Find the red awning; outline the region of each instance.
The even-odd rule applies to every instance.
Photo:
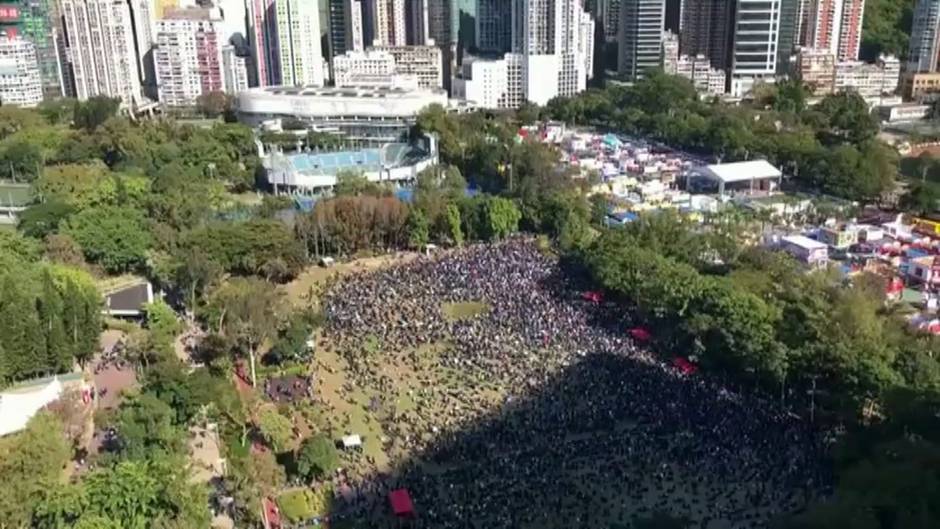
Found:
[[[639,342],[649,342],[652,338],[652,333],[647,329],[643,327],[636,327],[629,330],[629,335],[635,340]]]
[[[279,510],[275,502],[268,498],[263,498],[263,504],[266,526],[270,529],[281,529],[281,522]]]
[[[676,357],[673,361],[673,366],[680,371],[683,375],[690,375],[695,373],[699,369],[696,365],[681,357]]]
[[[397,489],[390,492],[388,497],[394,515],[400,517],[410,517],[414,516],[414,507],[409,492],[405,489]]]

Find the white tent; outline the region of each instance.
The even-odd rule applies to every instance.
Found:
[[[31,418],[40,410],[60,397],[63,389],[62,384],[56,376],[45,385],[21,390],[10,390],[0,394],[0,437],[14,433],[24,429]]]
[[[362,440],[360,435],[356,434],[342,437],[341,441],[344,449],[357,448],[362,447]]]

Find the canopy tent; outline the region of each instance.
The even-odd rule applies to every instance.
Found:
[[[652,338],[652,333],[647,329],[643,327],[635,327],[629,330],[630,336],[635,340],[639,342],[649,342]]]
[[[390,492],[388,497],[394,515],[398,517],[414,517],[414,507],[409,493],[407,489],[397,489]]]
[[[361,435],[355,434],[353,435],[349,435],[342,437],[341,441],[344,449],[358,448],[362,446],[362,440]]]
[[[42,386],[10,391],[0,394],[0,437],[17,432],[24,429],[31,418],[42,408],[58,399],[62,393],[63,387],[57,376]]]

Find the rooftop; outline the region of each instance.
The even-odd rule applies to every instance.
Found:
[[[366,85],[363,86],[327,87],[305,86],[272,86],[248,89],[247,93],[265,93],[273,95],[313,97],[337,97],[360,98],[392,98],[403,97],[419,93],[441,93],[444,89],[433,89],[429,88],[416,90],[394,86],[380,86]]]
[[[738,182],[771,178],[779,178],[783,175],[778,169],[765,160],[748,161],[709,165],[704,168],[703,174],[726,183]]]
[[[828,245],[802,235],[785,236],[781,240],[789,244],[808,250],[826,249]]]

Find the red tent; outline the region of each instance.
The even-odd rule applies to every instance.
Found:
[[[639,342],[649,342],[652,338],[652,333],[647,329],[643,327],[635,327],[629,330],[630,336],[635,340]]]
[[[281,524],[280,513],[276,503],[269,498],[263,498],[262,502],[263,504],[263,510],[265,527],[269,529],[280,529],[282,525]]]
[[[696,365],[681,357],[676,357],[673,361],[673,366],[680,371],[683,375],[690,375],[696,373],[698,369]]]
[[[414,507],[409,493],[407,489],[397,489],[390,492],[388,497],[394,515],[398,517],[414,517]]]
[[[599,303],[603,300],[603,294],[598,291],[586,291],[582,293],[582,299],[592,302],[596,304]]]

